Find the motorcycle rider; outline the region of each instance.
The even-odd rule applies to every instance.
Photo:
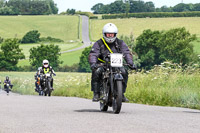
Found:
[[[8,83],[11,88],[12,90],[13,85],[11,83],[11,81],[10,81],[8,76],[6,76],[6,80],[4,82],[4,89],[8,88],[7,87],[7,85]]]
[[[92,77],[91,86],[92,86],[91,90],[94,92],[93,101],[98,101],[98,100],[100,97],[100,84],[102,72],[106,71],[104,67],[98,67],[98,64],[106,61],[102,60],[110,53],[112,52],[115,53],[121,53],[124,55],[125,61],[130,65],[128,66],[132,69],[136,69],[136,67],[133,62],[133,58],[131,53],[127,45],[122,41],[124,40],[119,40],[117,37],[118,30],[116,26],[112,23],[107,23],[103,28],[102,34],[103,32],[103,38],[102,38],[96,42],[94,44],[90,52],[89,57],[89,61],[92,71]],[[126,91],[127,84],[128,78],[128,72],[124,67],[120,68],[123,78],[124,78],[123,85],[123,95],[122,102],[126,102],[130,101],[124,96],[124,94]]]
[[[45,59],[45,61],[44,59],[42,64],[44,65],[38,69],[38,75],[49,73],[53,74],[55,77],[56,75],[53,69],[49,64],[49,61]],[[54,91],[53,86],[53,79],[52,77],[51,86]],[[44,79],[40,79],[40,82],[44,81],[42,80]]]

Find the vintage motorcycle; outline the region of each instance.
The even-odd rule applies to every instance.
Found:
[[[51,85],[52,79],[53,81],[52,74],[48,73],[44,74],[43,74],[39,77],[41,77],[41,82],[42,80],[41,85],[41,89],[38,90],[41,90],[39,94],[41,93],[41,95],[45,94],[43,95],[48,96],[46,95],[51,96],[52,91],[53,89]]]
[[[123,67],[123,55],[118,53],[111,53],[104,59],[105,63],[104,64],[100,64],[100,65],[104,66],[106,71],[102,73],[102,80],[100,88],[100,100],[99,98],[100,104],[100,110],[102,111],[106,111],[108,110],[108,106],[112,107],[115,114],[119,114],[121,110],[122,105],[123,87],[122,83],[123,81],[123,77],[120,70],[120,67]]]
[[[10,87],[11,89],[10,84],[6,83],[4,89],[7,93],[8,95],[10,90],[11,91]]]

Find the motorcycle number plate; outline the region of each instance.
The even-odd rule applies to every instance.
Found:
[[[50,77],[50,74],[48,73],[47,72],[46,77]]]
[[[110,57],[111,61],[111,66],[114,67],[122,67],[123,65],[123,55],[118,53],[112,53]]]

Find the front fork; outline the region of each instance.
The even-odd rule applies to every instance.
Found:
[[[122,81],[123,83],[123,77],[120,70],[118,70],[115,74],[111,73],[111,78],[113,79],[110,80],[112,85],[111,90],[112,93],[115,98],[117,95],[117,91],[118,91],[116,86],[116,82],[118,81]]]

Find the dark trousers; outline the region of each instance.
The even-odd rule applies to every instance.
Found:
[[[93,92],[98,93],[100,92],[100,87],[102,79],[102,73],[106,70],[102,67],[100,67],[97,69],[92,71],[92,76],[91,87],[92,85],[91,91],[95,91]],[[126,91],[128,79],[128,71],[123,67],[121,68],[120,69],[122,73],[123,79],[123,93],[127,92]]]

